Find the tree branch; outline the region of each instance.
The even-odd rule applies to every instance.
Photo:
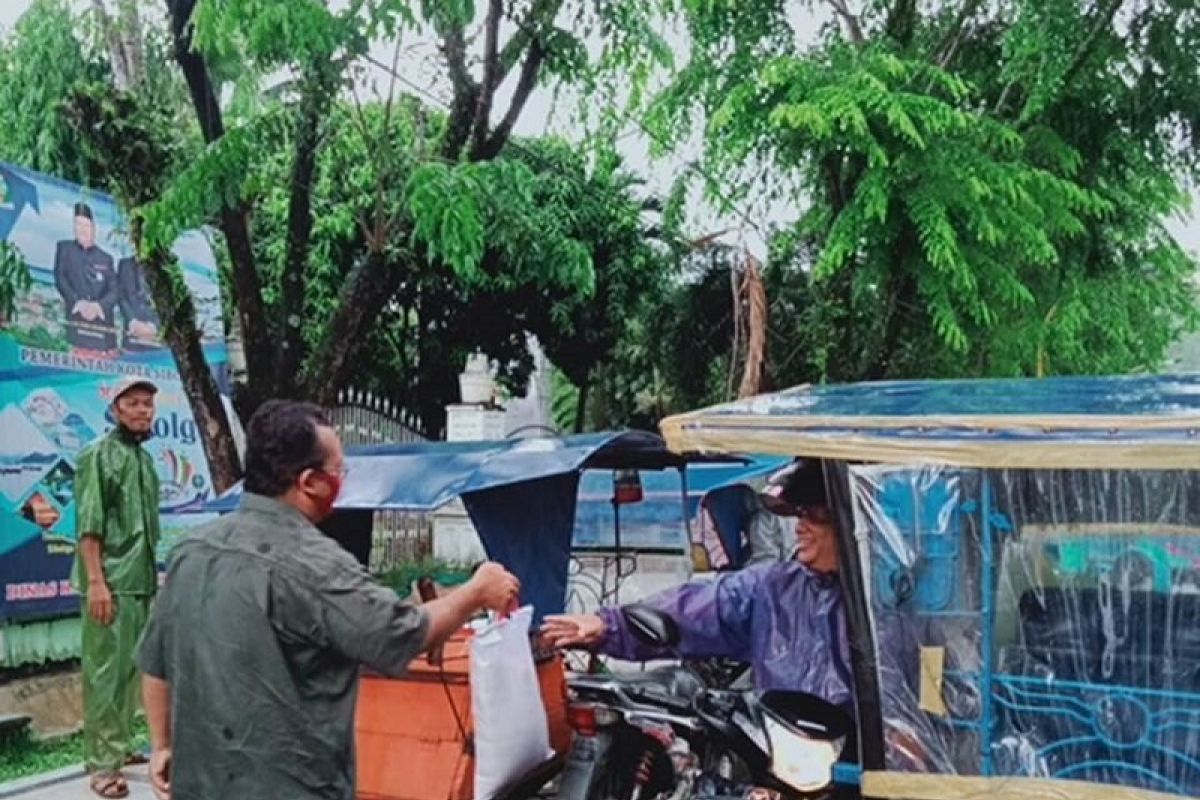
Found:
[[[1116,14],[1122,5],[1123,0],[1108,0],[1107,5],[1101,9],[1084,39],[1077,48],[1067,68],[1063,73],[1059,83],[1059,97],[1063,95],[1079,72],[1094,52],[1097,43],[1102,33],[1111,26]],[[1026,111],[1022,110],[1018,123],[1018,128],[1024,128],[1033,123],[1034,118],[1026,118]]]
[[[128,92],[132,87],[132,80],[119,28],[113,21],[106,9],[103,0],[92,0],[93,10],[97,17],[99,29],[106,41],[110,63],[113,71],[113,82],[117,89]]]
[[[1000,116],[1007,104],[1010,96],[1016,86],[1016,80],[1014,77],[1007,82],[1002,91],[992,112],[994,116]]]
[[[443,27],[440,48],[446,63],[453,90],[453,96],[447,130],[441,155],[448,160],[457,160],[471,135],[471,127],[474,120],[480,89],[472,77],[466,63],[466,45],[463,25],[456,24]]]
[[[965,0],[950,27],[934,51],[934,58],[940,67],[944,68],[949,62],[957,48],[966,29],[966,25],[976,12],[983,0]]]
[[[535,87],[545,53],[540,39],[534,38],[530,44],[512,100],[504,117],[479,152],[475,154],[475,160],[488,160],[495,157],[503,148],[507,142],[515,125],[518,120],[529,97]]]
[[[144,79],[144,62],[143,29],[138,7],[139,0],[119,0],[118,14],[121,28],[120,34],[126,65],[131,81],[131,86],[138,86]]]
[[[471,137],[473,154],[478,152],[484,146],[490,127],[490,115],[496,89],[498,85],[499,61],[498,48],[499,28],[503,10],[503,0],[490,0],[488,16],[485,22],[485,43],[483,76],[476,105]]]
[[[1107,7],[1103,9],[1085,38],[1078,48],[1061,80],[1061,85],[1064,89],[1070,84],[1092,54],[1101,34],[1110,27],[1124,0],[1109,0]]]
[[[860,46],[865,43],[865,38],[858,17],[851,12],[847,4],[846,0],[828,0],[829,3],[841,18],[846,28],[848,36],[853,44]]]
[[[313,225],[312,204],[312,184],[315,176],[321,125],[328,111],[332,95],[331,68],[327,65],[313,65],[303,84],[295,136],[295,152],[289,191],[289,203],[286,254],[281,287],[281,326],[276,371],[282,394],[290,396],[300,384],[299,373],[305,354],[303,319],[307,294],[307,271]]]
[[[531,43],[545,27],[552,25],[562,5],[564,0],[534,0],[524,18],[516,22],[517,28],[516,32],[499,53],[496,86],[501,85],[514,67],[521,63],[521,58]]]
[[[230,255],[236,302],[248,369],[248,402],[241,407],[251,411],[272,393],[274,359],[268,319],[262,297],[262,287],[254,255],[246,205],[240,204],[221,210],[220,221]],[[211,143],[222,137],[225,131],[219,104],[203,57],[192,48],[190,20],[197,0],[165,0],[172,30],[175,59],[184,75],[205,142]]]

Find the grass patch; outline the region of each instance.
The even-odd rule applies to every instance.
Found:
[[[0,783],[23,779],[83,763],[83,737],[81,732],[63,736],[40,738],[27,734],[10,737],[0,741]],[[140,750],[148,747],[148,730],[144,719],[139,717],[135,727],[135,748]]]
[[[407,597],[412,591],[413,583],[422,576],[429,576],[442,586],[457,586],[467,581],[471,574],[471,566],[432,559],[426,559],[421,561],[407,562],[377,576],[380,582],[397,592],[402,597]]]

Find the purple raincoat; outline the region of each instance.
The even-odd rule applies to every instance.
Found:
[[[713,581],[693,581],[655,595],[643,602],[672,616],[679,625],[681,640],[676,653],[687,659],[722,657],[752,664],[757,689],[784,689],[812,693],[840,706],[853,704],[853,680],[845,605],[837,576],[819,574],[794,561],[753,566],[739,572],[723,574]],[[642,644],[632,635],[618,610],[606,608],[598,612],[606,623],[607,635],[599,650],[616,658],[640,661],[670,656]]]

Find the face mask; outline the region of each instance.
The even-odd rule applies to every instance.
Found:
[[[334,505],[340,493],[342,482],[341,476],[321,472],[317,475],[324,481],[329,488],[328,495],[313,497],[320,520],[326,519],[332,513]]]

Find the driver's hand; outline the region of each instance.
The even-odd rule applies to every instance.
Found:
[[[541,628],[541,634],[544,642],[551,647],[562,648],[590,648],[600,644],[604,639],[606,632],[605,622],[600,616],[593,614],[583,615],[555,615],[546,617]]]

